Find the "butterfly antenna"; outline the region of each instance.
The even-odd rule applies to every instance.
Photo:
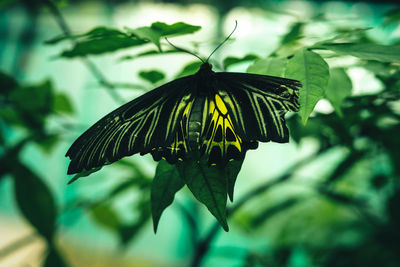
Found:
[[[207,63],[208,61],[211,57],[225,42],[229,40],[229,39],[235,31],[237,27],[237,22],[235,19],[235,26],[231,33],[225,38],[225,40],[218,45],[209,56],[206,61]]]
[[[199,59],[202,63],[205,63],[205,61],[200,57],[194,53],[188,50],[178,47],[173,44],[165,37],[165,39],[171,46],[180,51],[185,52],[194,56]]]

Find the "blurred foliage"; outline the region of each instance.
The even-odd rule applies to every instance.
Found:
[[[13,180],[15,199],[22,216],[32,225],[48,244],[44,266],[67,266],[54,242],[59,216],[80,208],[99,226],[113,233],[123,248],[129,244],[152,217],[155,232],[163,211],[172,204],[175,194],[186,184],[196,198],[208,208],[226,231],[230,220],[244,233],[256,237],[265,236],[268,247],[264,249],[247,248],[242,266],[400,266],[400,232],[398,226],[400,222],[400,140],[398,136],[400,129],[400,48],[398,44],[384,45],[370,38],[368,33],[371,29],[357,29],[342,27],[331,27],[332,38],[318,37],[312,46],[305,29],[314,22],[328,23],[322,15],[307,22],[301,21],[294,22],[282,38],[279,47],[270,55],[262,57],[249,53],[242,57],[230,56],[223,59],[223,66],[228,69],[236,64],[249,63],[248,72],[298,79],[304,84],[300,94],[301,109],[299,113],[287,118],[292,140],[300,145],[310,140],[319,147],[314,154],[294,164],[283,173],[274,178],[268,177],[266,183],[249,191],[227,208],[227,196],[233,201],[233,190],[242,162],[234,162],[225,169],[209,168],[202,163],[191,162],[174,167],[163,161],[159,162],[154,179],[145,174],[134,162],[124,159],[115,164],[126,170],[126,177],[113,186],[105,196],[98,199],[86,199],[82,196],[63,207],[55,201],[52,191],[45,181],[45,171],[34,170],[20,157],[27,145],[34,144],[49,152],[65,137],[64,131],[57,131],[49,127],[49,120],[62,121],[62,117],[76,115],[68,95],[57,92],[49,79],[37,84],[24,84],[6,73],[0,72],[0,146],[0,183],[6,178]],[[81,34],[70,35],[64,34],[47,41],[48,46],[72,39],[74,44],[59,55],[64,58],[84,57],[109,53],[132,47],[142,48],[151,43],[158,49],[146,50],[119,59],[130,60],[142,57],[160,56],[183,51],[162,49],[166,44],[163,38],[197,32],[201,27],[180,22],[172,24],[156,22],[148,26],[122,30],[100,26]],[[203,239],[199,239],[196,212],[181,206],[180,210],[187,220],[187,225],[195,236],[192,266],[199,266],[209,250],[219,228],[214,226]],[[303,184],[307,192],[291,193],[287,187],[295,184],[301,170],[329,154],[338,151],[342,153],[318,174],[318,179]],[[353,67],[362,68],[373,75],[382,85],[382,90],[367,94],[355,94],[348,70]],[[114,206],[116,199],[131,192],[138,195],[132,207],[136,216],[128,222]],[[163,70],[142,70],[137,75],[153,85],[166,79]],[[195,73],[202,62],[195,61],[187,64],[175,77],[181,77]],[[383,22],[384,27],[398,23],[400,10],[394,9],[388,12]],[[320,99],[327,99],[332,106],[332,111],[324,112],[314,109]],[[99,170],[95,169],[74,176],[70,182]],[[217,2],[227,11],[236,4]],[[354,62],[350,64],[341,59],[353,56]],[[4,6],[17,1],[4,1]],[[296,264],[299,259],[306,265]]]
[[[1,180],[8,175],[14,179],[14,193],[17,205],[25,218],[48,243],[48,255],[44,264],[52,267],[56,261],[58,266],[65,266],[63,260],[54,244],[54,237],[57,230],[56,220],[58,215],[56,204],[52,193],[42,176],[34,171],[25,163],[21,161],[20,156],[24,148],[31,143],[35,143],[47,151],[56,145],[62,133],[48,131],[46,126],[50,117],[56,117],[73,113],[73,108],[68,96],[54,92],[52,84],[49,80],[33,85],[21,85],[15,79],[4,73],[0,73],[1,95],[0,124],[3,138],[2,143],[3,150],[0,155]],[[6,134],[2,131],[16,131],[15,136]]]

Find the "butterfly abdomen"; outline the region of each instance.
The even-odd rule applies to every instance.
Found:
[[[202,112],[203,106],[203,101],[200,100],[202,99],[197,99],[193,104],[190,114],[188,122],[187,138],[191,151],[198,151],[200,148],[200,139],[202,124],[201,126],[202,121],[203,111]]]

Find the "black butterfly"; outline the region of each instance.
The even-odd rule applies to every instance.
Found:
[[[195,157],[208,157],[208,164],[224,165],[230,160],[243,159],[247,150],[257,148],[259,142],[273,141],[282,143],[287,142],[289,137],[284,116],[287,111],[298,111],[299,105],[298,100],[300,81],[270,76],[244,73],[214,72],[211,65],[205,61],[196,74],[174,80],[147,93],[125,104],[107,115],[92,126],[75,141],[66,154],[71,160],[68,170],[68,175],[99,167],[137,153],[143,154],[151,153],[156,162],[164,158],[170,163]]]
[[[208,61],[212,54],[227,41],[236,29],[237,21],[234,30],[210,55],[205,61],[193,53],[170,44],[179,50],[187,52],[199,58],[203,63],[198,72],[192,75],[177,79],[153,90],[129,102],[110,113],[93,125],[74,142],[66,154],[71,160],[68,170],[68,174],[78,173],[84,170],[89,170],[100,167],[136,153],[144,154],[151,153],[156,162],[164,158],[170,163],[175,163],[179,160],[183,161],[188,158],[199,160],[205,158],[210,165],[214,164],[224,166],[230,160],[238,160],[243,159],[247,150],[258,148],[258,142],[273,141],[283,143],[288,141],[289,137],[284,116],[287,111],[298,111],[299,107],[298,101],[300,81],[264,75],[223,72],[214,72]]]

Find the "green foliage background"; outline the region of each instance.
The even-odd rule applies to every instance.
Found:
[[[0,251],[0,263],[36,238],[44,240],[46,247],[40,262],[43,266],[84,266],[76,258],[79,253],[68,248],[67,233],[79,220],[87,218],[93,223],[89,228],[109,233],[117,246],[113,249],[121,254],[149,234],[152,217],[154,229],[167,246],[185,246],[186,254],[162,259],[162,252],[151,251],[155,258],[149,265],[233,266],[280,266],[399,266],[400,220],[400,138],[400,42],[395,38],[376,38],[380,32],[394,33],[399,22],[399,10],[389,5],[382,7],[382,16],[375,25],[347,26],[318,11],[306,18],[284,14],[286,10],[273,2],[247,4],[233,1],[231,6],[218,1],[215,44],[187,41],[189,51],[206,54],[226,36],[222,24],[238,6],[251,10],[257,7],[276,19],[289,15],[291,22],[274,49],[262,55],[249,49],[238,53],[227,48],[239,39],[229,42],[219,51],[211,60],[216,71],[243,71],[299,79],[303,85],[300,94],[301,111],[287,116],[296,158],[283,156],[277,160],[285,167],[278,171],[263,174],[263,181],[255,183],[244,167],[237,178],[242,181],[233,189],[241,162],[228,167],[223,173],[209,169],[205,175],[198,171],[199,166],[190,162],[176,167],[160,161],[157,168],[138,156],[123,159],[109,166],[67,178],[63,169],[57,170],[63,185],[70,179],[79,180],[63,190],[70,193],[65,195],[47,178],[49,170],[32,165],[29,158],[32,146],[41,150],[51,158],[57,149],[65,150],[72,141],[89,126],[81,109],[77,107],[68,84],[62,84],[68,91],[56,89],[51,77],[42,81],[24,79],[24,74],[18,67],[10,71],[1,68],[0,79],[0,188],[12,188],[12,197],[21,219],[34,228],[34,234],[16,241],[10,240]],[[35,21],[42,16],[53,19],[61,34],[38,41],[43,48],[58,51],[50,60],[65,61],[66,65],[78,59],[97,80],[96,88],[102,87],[116,106],[126,101],[126,90],[138,95],[170,80],[196,72],[201,62],[169,46],[164,37],[178,43],[208,29],[186,22],[164,23],[155,18],[151,25],[97,26],[72,31],[63,15],[64,10],[75,7],[73,3],[50,1],[7,1],[2,4],[7,11],[25,9],[29,28],[21,33],[18,57],[29,51],[29,42],[34,42]],[[126,82],[110,81],[100,62],[100,57],[113,57],[116,66],[122,62],[137,62],[145,57],[155,67],[139,69],[137,77]],[[169,67],[160,63],[163,57],[172,58],[185,56],[189,59],[171,77]],[[364,90],[365,82],[356,79],[360,72],[368,73],[380,88],[371,92]],[[91,103],[98,119],[106,114],[94,98]],[[172,213],[163,211],[168,207],[175,210],[181,227],[171,224]],[[170,240],[165,235],[171,228],[177,238]],[[203,191],[205,181],[212,183],[209,191]],[[91,190],[75,190],[86,183]],[[279,151],[282,145],[264,144]],[[314,108],[321,99],[326,108]],[[66,169],[68,159],[58,159]],[[110,182],[96,185],[97,178]],[[228,223],[232,230],[226,234],[219,231],[228,229]],[[120,201],[127,196],[134,196],[130,201]],[[217,220],[204,210],[203,203]],[[141,264],[129,260],[127,266]],[[312,31],[313,27],[319,27],[325,31]],[[264,165],[270,164],[271,160],[265,157]],[[259,42],[258,47],[271,45]]]

